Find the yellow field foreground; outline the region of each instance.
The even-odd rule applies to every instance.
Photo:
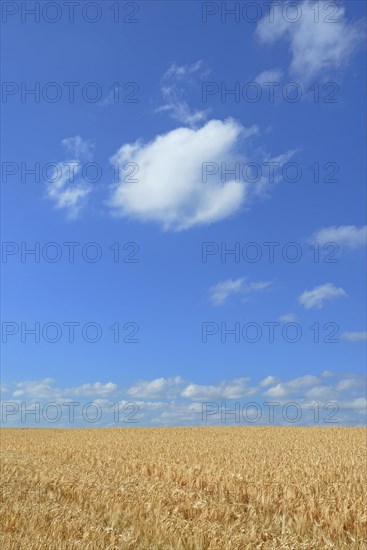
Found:
[[[207,427],[199,428],[55,429],[1,429],[1,465],[2,479],[1,544],[3,549],[45,550],[132,549],[143,550],[213,549],[217,550],[270,549],[363,549],[367,548],[366,527],[366,432],[364,428]]]

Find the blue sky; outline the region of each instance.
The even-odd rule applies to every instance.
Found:
[[[89,402],[98,403],[103,412],[100,422],[89,424],[79,415],[73,425],[115,425],[107,408],[114,403],[136,403],[138,425],[203,424],[203,402],[213,402],[208,422],[221,424],[221,405],[257,403],[263,413],[259,422],[269,423],[264,402],[297,403],[304,413],[299,423],[313,424],[309,407],[316,401],[326,416],[330,402],[338,404],[338,423],[357,425],[365,423],[365,175],[365,3],[357,1],[343,3],[317,2],[318,11],[308,2],[297,3],[297,12],[286,2],[271,10],[259,1],[256,14],[252,3],[241,2],[237,16],[227,13],[234,3],[204,2],[121,2],[119,15],[111,9],[113,2],[95,3],[99,10],[76,8],[73,23],[65,6],[58,12],[42,12],[42,3],[34,2],[40,20],[23,11],[22,3],[3,2],[2,177],[3,290],[2,309],[2,396],[5,403],[5,425],[35,425],[33,415],[21,418],[22,407],[78,401],[80,410]],[[40,425],[71,426],[64,414],[54,425],[41,417]],[[236,417],[228,415],[223,422],[232,423]],[[34,327],[38,336],[25,332]],[[275,421],[285,423],[283,413]]]

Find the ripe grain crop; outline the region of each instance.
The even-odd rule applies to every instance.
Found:
[[[47,429],[1,429],[1,470],[2,476],[1,547],[5,550],[106,550],[119,549],[154,550],[238,550],[251,549],[282,550],[363,549],[367,548],[366,475],[366,433],[364,428],[238,427],[199,428]]]

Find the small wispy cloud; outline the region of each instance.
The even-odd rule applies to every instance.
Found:
[[[283,76],[283,71],[279,69],[273,69],[269,70],[266,70],[257,75],[254,80],[257,83],[262,86],[267,83],[280,83],[281,80]]]
[[[320,244],[325,244],[331,242],[343,247],[353,249],[367,246],[367,226],[343,225],[345,226],[332,226],[320,229],[312,235],[312,241],[316,241]]]
[[[172,64],[169,68],[164,74],[162,79],[177,79],[177,80],[185,78],[193,74],[200,72],[204,75],[209,71],[205,69],[203,60],[199,60],[194,63],[190,65],[186,64],[187,65],[182,65]]]
[[[62,144],[70,154],[74,157],[79,159],[82,158],[85,160],[91,160],[94,151],[95,145],[91,140],[85,140],[81,138],[78,134],[77,136],[66,138],[61,141]]]
[[[287,313],[282,315],[277,319],[281,322],[287,323],[296,322],[297,320],[297,316],[293,313]]]
[[[240,295],[245,299],[249,294],[266,289],[270,286],[271,282],[267,281],[249,282],[245,276],[237,279],[228,279],[215,285],[210,288],[210,300],[212,304],[216,306],[224,304],[231,295]]]
[[[76,218],[84,203],[87,196],[92,190],[91,184],[81,177],[82,166],[82,162],[89,162],[93,157],[94,147],[94,143],[88,140],[84,140],[79,136],[75,136],[63,139],[61,143],[72,157],[58,163],[57,164],[47,182],[46,192],[46,196],[50,199],[54,201],[56,208],[66,210],[69,218]]]
[[[172,118],[178,122],[194,127],[198,124],[206,120],[209,110],[202,110],[192,109],[188,103],[184,85],[192,83],[192,76],[195,75],[201,79],[208,72],[205,68],[202,59],[190,65],[179,65],[173,64],[162,77],[162,86],[161,91],[165,103],[156,109],[156,112],[169,112]]]
[[[118,98],[119,94],[119,85],[120,84],[116,83],[105,96],[105,97],[100,100],[102,101],[99,101],[98,106],[103,107],[107,107],[113,104],[117,103],[116,98]]]
[[[342,297],[346,297],[347,295],[343,288],[337,287],[331,283],[325,283],[327,284],[320,285],[311,290],[305,290],[299,297],[299,303],[303,305],[307,309],[311,309],[313,308],[320,309],[324,306],[324,302],[334,299]]]

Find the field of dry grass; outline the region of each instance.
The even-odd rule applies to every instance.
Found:
[[[103,549],[172,550],[314,549],[363,549],[367,548],[366,527],[366,431],[362,428],[205,427],[201,428],[57,429],[1,429],[1,465],[2,479],[1,544],[3,549],[46,550]]]

